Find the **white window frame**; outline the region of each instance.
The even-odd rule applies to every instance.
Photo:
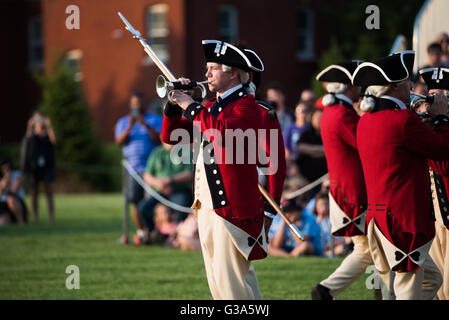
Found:
[[[170,58],[168,46],[168,38],[170,33],[168,25],[168,14],[169,8],[168,4],[155,4],[148,7],[146,13],[146,22],[147,40],[150,45],[156,54],[164,64],[168,62]],[[151,16],[154,14],[165,14],[165,27],[159,28],[151,28]],[[164,44],[165,48],[161,50],[157,45],[152,45],[152,38],[165,38]],[[144,62],[145,65],[155,65],[151,58],[145,55]]]
[[[232,5],[226,4],[218,5],[217,18],[218,24],[220,20],[218,18],[221,13],[226,13],[229,18],[228,26],[224,28],[219,25],[217,26],[218,38],[227,41],[231,42],[238,39],[238,13],[236,8]]]
[[[303,36],[305,43],[305,49],[300,50],[297,46],[297,51],[296,56],[298,60],[315,60],[314,39],[315,34],[314,25],[314,12],[311,8],[307,6],[302,5],[297,7],[296,16],[298,20],[298,11],[303,10],[305,11],[307,18],[307,24],[304,30],[298,27],[298,22],[296,19],[296,45],[298,46],[298,40],[299,36]]]
[[[43,69],[44,65],[43,39],[43,21],[41,16],[33,16],[28,21],[28,62],[30,69]],[[37,59],[34,53],[36,48],[36,47],[40,47],[42,51],[41,53],[42,55],[41,59]],[[35,37],[35,30],[36,26],[40,28],[40,38]]]
[[[65,57],[66,61],[66,64],[72,63],[73,60],[73,65],[75,65],[75,69],[72,68],[72,66],[67,66],[70,70],[74,72],[74,80],[78,82],[82,81],[83,79],[83,75],[81,66],[81,62],[83,54],[82,50],[80,49],[74,49],[67,52]]]

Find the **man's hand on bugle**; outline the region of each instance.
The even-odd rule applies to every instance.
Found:
[[[179,90],[174,90],[170,92],[170,98],[173,102],[177,104],[184,110],[188,109],[187,108],[191,103],[195,102],[191,95]],[[190,79],[184,78],[180,78],[176,80],[180,82],[184,85],[188,85],[191,81]],[[188,92],[193,94],[193,90]]]

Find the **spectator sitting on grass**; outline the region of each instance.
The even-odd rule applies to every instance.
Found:
[[[4,190],[8,196],[12,196],[18,201],[22,211],[23,221],[27,223],[28,214],[28,210],[26,205],[24,201],[25,193],[23,186],[23,180],[21,172],[18,170],[14,170],[12,164],[11,160],[5,160],[0,163],[1,176],[3,177],[5,186]]]
[[[283,206],[283,211],[293,224],[295,224],[304,235],[305,240],[303,241],[299,240],[293,233],[283,219],[278,214],[274,219],[269,231],[269,244],[268,253],[273,256],[295,257],[303,255],[322,255],[322,249],[320,235],[320,230],[315,220],[315,217],[310,215],[299,206],[298,206],[294,200],[290,200],[287,205]]]
[[[201,248],[198,229],[198,224],[194,214],[190,213],[187,218],[178,225],[175,232],[172,237],[171,241],[174,246],[179,248],[183,250],[189,251],[200,250]]]
[[[315,197],[315,207],[313,211],[316,217],[316,221],[320,228],[321,241],[323,249],[323,253],[325,256],[340,255],[344,254],[344,238],[335,236],[333,237],[334,243],[333,245],[334,247],[332,251],[331,244],[331,225],[329,215],[329,198],[328,193],[319,192]]]
[[[154,222],[155,228],[151,234],[151,242],[157,244],[165,245],[170,245],[169,241],[168,241],[170,237],[174,234],[176,230],[177,224],[174,220],[173,213],[172,209],[160,203],[155,206],[154,211]]]
[[[3,166],[0,172],[0,225],[7,225],[13,223],[23,224],[25,220],[24,217],[24,212],[17,197],[12,194],[9,190],[10,183],[11,179],[11,174],[9,170],[5,170]]]
[[[182,206],[187,207],[191,204],[191,191],[192,171],[190,161],[186,161],[178,163],[173,162],[170,155],[173,146],[165,143],[155,149],[148,160],[146,170],[143,176],[144,181],[157,192],[172,202]],[[144,234],[143,243],[148,242],[148,235],[154,228],[153,218],[154,216],[154,208],[159,201],[155,198],[151,196],[140,201],[138,208],[138,214],[143,226]],[[181,212],[176,212],[176,220],[179,222],[185,219],[188,214]]]

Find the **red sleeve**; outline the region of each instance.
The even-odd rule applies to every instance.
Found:
[[[257,109],[258,107],[248,101],[241,101],[240,103],[234,106],[231,114],[227,117],[223,119],[214,118],[210,112],[208,112],[206,108],[202,107],[197,103],[193,103],[185,110],[184,114],[188,120],[192,121],[194,126],[198,127],[205,136],[208,139],[212,141],[214,136],[219,133],[223,139],[222,140],[222,144],[224,141],[225,133],[227,129],[240,129],[244,131],[251,128],[260,128],[261,123],[260,122],[261,119]]]
[[[427,159],[449,161],[449,124],[442,124],[435,130],[428,128],[416,115],[409,113],[404,122],[403,129],[403,140],[404,138],[406,148],[423,156]]]
[[[267,130],[267,135],[265,141],[261,146],[267,156],[268,164],[262,166],[268,169],[268,175],[266,175],[267,181],[266,189],[272,198],[279,204],[281,199],[286,173],[286,165],[284,144],[281,127],[279,121],[276,119],[271,120],[269,119],[265,119],[265,127]],[[271,141],[270,130],[276,130],[277,134],[277,141]],[[272,156],[271,152],[272,148],[276,148],[277,156],[275,160],[277,162],[270,161]]]
[[[357,150],[357,147],[356,134],[358,122],[360,118],[355,112],[345,112],[342,118],[342,122],[340,126],[339,127],[340,131],[339,129],[340,138],[350,146]]]
[[[182,110],[179,106],[175,105],[167,104],[164,110],[163,123],[162,121],[161,139],[164,143],[171,144],[178,144],[176,143],[188,144],[193,141],[193,130],[192,123],[186,119],[182,119]],[[180,131],[174,131],[178,129]]]

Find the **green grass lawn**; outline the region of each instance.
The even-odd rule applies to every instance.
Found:
[[[29,225],[0,227],[0,299],[185,299],[211,299],[207,284],[201,252],[185,252],[177,249],[146,246],[123,245],[117,241],[122,231],[122,197],[118,194],[90,194],[88,195],[56,195],[56,223],[49,224],[44,199],[40,200],[41,214],[39,223],[30,222]],[[257,273],[263,299],[295,300],[310,299],[310,290],[315,284],[329,275],[342,260],[311,257],[289,258],[270,257],[263,260],[253,262]],[[365,281],[369,275],[365,274],[337,298],[340,299],[372,300],[374,296],[373,291],[365,288]],[[68,265],[77,265],[80,271],[80,290],[68,290],[65,285],[68,276],[65,272]]]

